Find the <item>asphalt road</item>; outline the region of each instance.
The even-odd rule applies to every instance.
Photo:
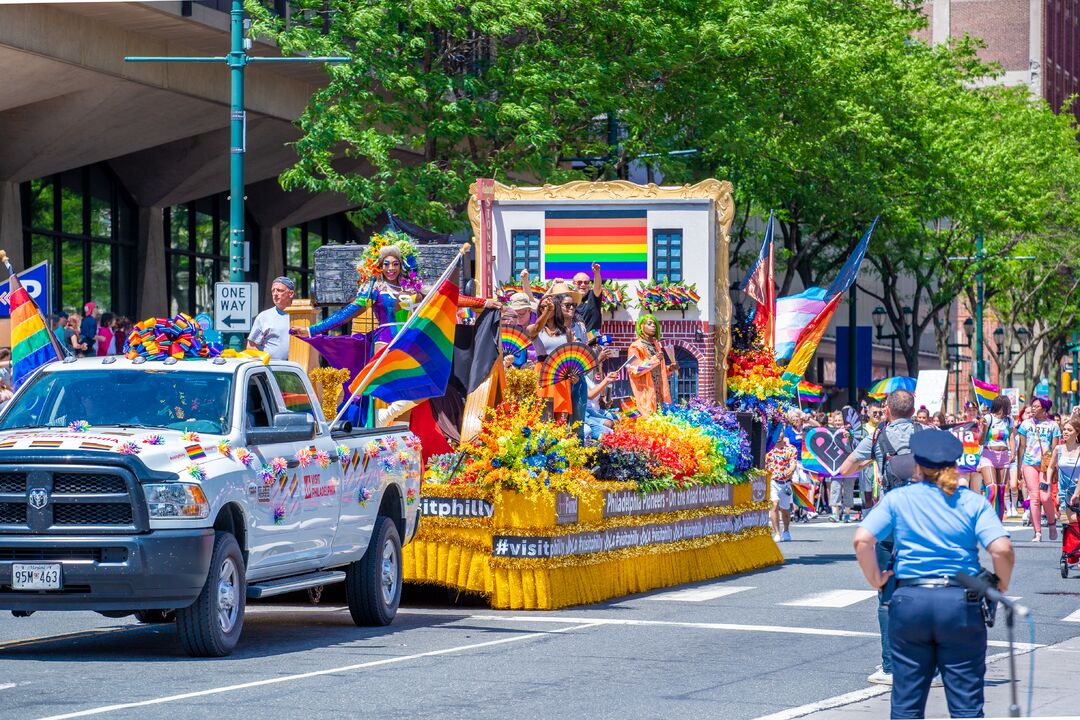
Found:
[[[876,604],[853,559],[850,542],[854,526],[799,526],[794,529],[795,542],[784,544],[785,565],[758,572],[634,596],[602,604],[542,613],[495,612],[475,603],[454,605],[442,590],[408,589],[405,606],[392,626],[375,630],[354,627],[338,593],[328,592],[318,607],[299,597],[250,605],[241,645],[230,658],[192,660],[180,650],[171,626],[142,626],[129,619],[111,620],[91,613],[45,614],[0,620],[0,718],[81,717],[199,719],[208,717],[295,718],[508,718],[758,718],[868,687],[865,678],[879,661]],[[1010,592],[1035,611],[1037,644],[1054,644],[1080,634],[1080,578],[1060,579],[1057,544],[1032,545],[1027,529],[1017,531],[1018,571]],[[1005,636],[1001,622],[991,633],[991,654],[1002,653]],[[987,708],[987,714],[1004,714],[1005,708]],[[1020,628],[1021,641],[1030,642],[1026,628]]]

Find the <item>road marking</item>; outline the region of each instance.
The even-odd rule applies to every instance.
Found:
[[[837,589],[815,594],[795,600],[778,604],[788,606],[834,608],[843,608],[868,599],[877,595],[877,590],[849,590]]]
[[[1080,610],[1073,611],[1074,612],[1062,619],[1063,622],[1080,622]]]
[[[3,684],[0,684],[0,690],[4,690],[13,688],[17,686],[17,684],[15,683],[7,683]]]
[[[586,623],[544,632],[537,632],[489,641],[458,646],[409,655],[383,659],[357,664],[270,678],[233,685],[225,686],[161,697],[148,700],[123,703],[46,717],[39,720],[59,720],[103,714],[116,711],[157,705],[195,698],[278,684],[317,677],[400,663],[418,659],[438,656],[541,638],[549,635],[569,632],[589,628],[596,624],[588,621]]]
[[[754,720],[792,720],[816,713],[867,700],[891,693],[891,686],[877,685],[858,690],[763,716],[760,716]],[[999,653],[994,655],[987,656],[986,660],[987,664],[998,662],[1009,657],[1009,653]],[[1017,642],[1017,654],[1025,654],[1040,646],[1028,646],[1022,649]]]
[[[739,586],[715,585],[661,593],[645,599],[660,601],[695,602],[701,602],[731,595],[739,592],[756,589],[752,586]]]

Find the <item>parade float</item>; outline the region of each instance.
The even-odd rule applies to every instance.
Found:
[[[725,404],[728,381],[753,393],[755,378],[728,371],[731,309],[728,293],[728,236],[733,215],[730,184],[713,180],[667,189],[619,181],[522,188],[482,180],[476,184],[469,210],[477,243],[474,277],[477,296],[506,298],[524,288],[513,280],[528,269],[533,294],[600,263],[604,282],[602,330],[625,355],[639,315],[651,312],[695,383],[679,402],[645,418],[629,409],[597,445],[583,445],[573,427],[553,422],[537,394],[537,369],[503,371],[499,361],[482,387],[492,386],[473,419],[474,432],[460,424],[445,452],[433,455],[428,447],[420,502],[421,526],[403,555],[405,582],[437,585],[485,597],[494,609],[553,609],[751,570],[783,561],[768,529],[767,480],[752,452],[748,429]],[[335,391],[346,378],[315,370],[316,385]],[[354,324],[353,339],[326,338],[318,348],[322,353],[330,342],[363,342]],[[344,292],[335,319],[349,315]],[[466,415],[476,393],[467,386]],[[324,396],[328,411],[337,401]]]

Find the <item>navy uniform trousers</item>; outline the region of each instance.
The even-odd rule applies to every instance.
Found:
[[[893,681],[891,704],[892,718],[923,718],[931,681],[937,669],[941,674],[951,717],[966,718],[983,717],[985,660],[987,644],[987,631],[978,601],[968,601],[964,588],[910,586],[898,588],[892,596],[889,608],[889,635],[891,640]]]

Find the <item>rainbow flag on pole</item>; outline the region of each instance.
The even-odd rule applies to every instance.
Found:
[[[1000,389],[998,385],[981,381],[972,377],[974,391],[979,403],[985,405],[989,406],[992,402],[1000,393]]]
[[[604,277],[617,280],[640,280],[649,279],[647,210],[638,208],[606,210],[545,210],[544,249],[544,277],[548,279],[559,277],[568,279],[579,272],[592,276],[591,263],[597,260],[602,261]]]
[[[60,359],[62,355],[54,335],[47,327],[36,304],[22,285],[13,271],[10,277],[10,304],[12,379],[14,387],[18,387],[38,368],[50,362]]]
[[[362,393],[373,396],[389,404],[398,401],[417,401],[444,395],[451,372],[459,290],[456,284],[445,276],[433,292],[425,298],[389,344],[362,369],[350,388],[354,395]]]
[[[804,402],[813,403],[822,402],[825,398],[825,394],[821,385],[815,384],[805,380],[801,380],[798,384],[798,392],[800,401]]]

